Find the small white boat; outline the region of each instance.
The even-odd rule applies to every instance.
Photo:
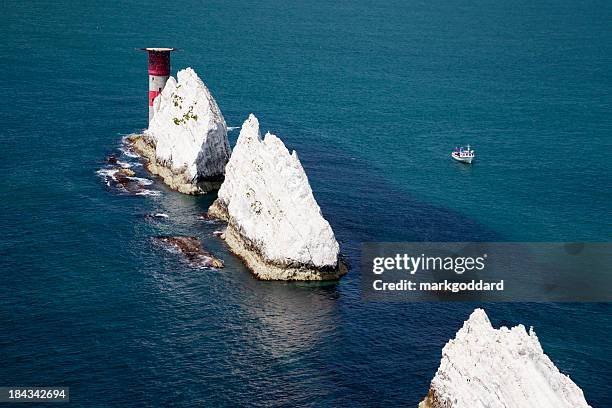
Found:
[[[451,157],[458,161],[469,164],[471,164],[474,159],[475,159],[475,155],[474,150],[470,150],[470,145],[468,145],[467,148],[461,147],[456,147],[454,151],[451,153]]]

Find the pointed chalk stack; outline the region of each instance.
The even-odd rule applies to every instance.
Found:
[[[497,330],[493,328],[485,312],[481,309],[476,309],[458,332],[455,338],[447,343],[442,352],[442,361],[433,380],[428,394],[424,401],[419,404],[419,408],[582,408],[589,407],[580,388],[565,375],[561,373],[544,352],[532,328],[528,333],[522,324],[510,329],[503,327]]]
[[[241,257],[257,277],[266,280],[319,280],[336,279],[347,271],[338,261],[339,247],[329,223],[324,219],[312,193],[307,177],[295,151],[290,153],[278,137],[269,133],[262,139],[257,118],[252,114],[243,124],[238,140],[226,169],[225,180],[209,213],[228,222],[225,239],[230,248]]]

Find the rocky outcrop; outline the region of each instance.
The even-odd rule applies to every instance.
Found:
[[[206,251],[202,249],[201,243],[199,239],[195,237],[185,236],[157,236],[155,241],[177,251],[183,255],[190,264],[197,267],[224,268],[223,261],[215,257]]]
[[[503,327],[497,330],[493,328],[485,312],[481,309],[476,309],[458,332],[455,339],[449,341],[443,349],[441,363],[432,381],[427,397],[419,404],[419,408],[582,408],[589,407],[580,388],[567,376],[561,373],[544,352],[533,329],[527,331],[522,324],[510,329]]]
[[[134,135],[126,139],[133,149],[147,160],[146,168],[150,172],[161,177],[169,187],[185,194],[202,194],[219,188],[223,180],[225,166],[231,153],[227,136],[227,126],[219,108],[207,87],[190,67],[177,73],[177,79],[169,78],[164,89],[154,102],[154,115],[148,129],[141,135]]]
[[[308,180],[295,151],[290,153],[278,137],[269,133],[262,140],[257,119],[251,114],[243,125],[236,145],[226,168],[225,180],[218,193],[218,198],[208,211],[211,216],[224,220],[229,224],[223,236],[232,251],[243,259],[246,264],[258,278],[265,280],[336,280],[346,272],[346,267],[339,259],[339,247],[329,223],[324,219],[312,193]]]
[[[150,181],[150,180],[137,177],[135,172],[129,168],[118,166],[107,166],[97,171],[97,174],[104,178],[106,186],[123,194],[138,195],[147,195],[151,193],[146,188]],[[115,162],[115,164],[126,164],[119,162]]]

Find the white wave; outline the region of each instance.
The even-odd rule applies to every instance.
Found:
[[[128,168],[132,167],[132,164],[127,162],[117,161],[118,166],[119,165],[123,168]]]
[[[142,196],[160,196],[161,194],[161,192],[156,190],[143,190],[136,193],[135,194],[135,195]]]
[[[122,143],[121,141],[122,146],[119,149],[122,153],[124,155],[131,158],[139,158],[140,156],[132,150],[129,146],[127,139],[132,136],[138,135],[140,134],[134,133],[130,133],[132,134],[127,134],[122,137]]]
[[[150,185],[154,183],[154,181],[146,178],[136,177],[129,177],[130,180],[133,180],[138,182],[142,184],[143,185]]]
[[[229,131],[233,131],[237,129],[240,129],[240,126],[229,126],[231,127],[227,127],[228,132]]]
[[[102,168],[104,169],[100,169],[95,173],[103,177],[109,177],[113,178],[118,171],[118,169],[114,169]]]
[[[126,156],[127,157],[134,158],[138,158],[141,157],[130,149],[126,147],[122,147],[119,149],[122,153],[122,154]]]

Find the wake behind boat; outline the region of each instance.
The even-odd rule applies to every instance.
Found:
[[[474,150],[470,150],[470,145],[468,145],[467,148],[461,147],[456,147],[454,151],[451,153],[451,157],[458,161],[469,164],[471,164],[474,159],[475,159],[475,155]]]

